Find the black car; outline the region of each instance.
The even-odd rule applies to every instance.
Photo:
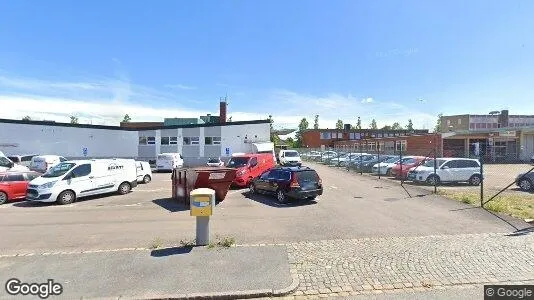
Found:
[[[519,174],[515,180],[516,184],[521,190],[526,191],[534,191],[534,172],[528,172],[530,173]]]
[[[271,194],[276,195],[278,203],[284,203],[288,201],[288,199],[307,199],[312,200],[323,193],[322,181],[316,171],[308,167],[277,167],[264,172],[261,176],[250,183],[249,188],[251,194],[260,193]]]

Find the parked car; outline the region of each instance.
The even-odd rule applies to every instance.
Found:
[[[150,165],[149,162],[143,161],[136,161],[137,177],[137,182],[147,184],[152,181],[151,180],[152,176],[152,170]]]
[[[348,153],[339,158],[338,162],[337,160],[337,165],[341,167],[345,167],[353,161],[357,160],[361,154],[359,153]]]
[[[207,166],[212,167],[222,167],[224,166],[224,162],[219,158],[221,157],[211,157],[213,158],[209,158],[207,162]]]
[[[31,171],[27,167],[17,164],[11,161],[11,160],[4,156],[0,156],[0,172],[15,171],[24,172]]]
[[[38,154],[31,154],[29,155],[16,155],[6,157],[8,158],[13,162],[20,165],[27,167],[29,167],[31,163],[33,157],[38,156]]]
[[[337,157],[338,155],[338,153],[333,151],[324,151],[326,152],[322,152],[321,156],[317,159],[320,161],[325,162],[332,158]]]
[[[285,166],[300,166],[302,165],[302,161],[300,155],[297,151],[293,150],[281,150],[279,153],[279,157],[280,165]]]
[[[28,182],[34,179],[40,175],[39,173],[28,171],[30,172],[8,172],[0,173],[0,204],[3,204],[7,202],[18,200],[22,200],[26,197],[26,193]]]
[[[372,159],[376,157],[375,155],[369,154],[364,154],[362,155],[358,155],[355,159],[350,162],[349,163],[349,168],[356,169],[358,168],[359,164]]]
[[[228,168],[233,168],[237,169],[236,176],[233,182],[233,186],[244,187],[249,186],[250,182],[259,176],[266,171],[276,166],[272,158],[272,154],[264,153],[262,154],[244,154],[232,156],[227,165]]]
[[[392,176],[398,179],[407,179],[408,173],[410,169],[421,165],[426,159],[426,157],[420,156],[410,156],[407,160],[403,160],[402,163],[398,162],[392,167],[391,172],[391,176]]]
[[[361,167],[358,163],[357,168],[362,170],[360,171],[367,173],[371,173],[373,170],[373,166],[377,164],[378,163],[386,161],[394,158],[398,159],[398,157],[390,155],[379,155],[381,156],[376,156],[372,159],[364,161],[361,165]]]
[[[534,172],[531,172],[527,173],[522,173],[518,175],[515,181],[516,185],[523,191],[529,192],[530,191],[534,191]]]
[[[531,163],[534,164],[534,154],[531,158]]]
[[[321,152],[317,151],[313,151],[302,154],[301,157],[311,160],[316,160],[317,158],[321,156]]]
[[[88,196],[107,193],[116,192],[120,194],[126,194],[130,192],[132,188],[137,187],[137,173],[135,160],[131,159],[94,159],[90,160],[75,160],[62,162],[52,168],[44,174],[34,179],[29,183],[26,196],[26,200],[30,201],[45,202],[56,202],[63,205],[72,203],[77,199]]]
[[[183,167],[184,163],[182,155],[179,153],[162,153],[158,155],[157,154],[156,163],[156,172],[168,171],[172,171],[173,169]]]
[[[457,158],[439,158],[435,160],[431,159],[427,160],[420,166],[409,171],[407,179],[419,182],[425,182],[431,185],[438,184],[442,182],[467,182],[471,185],[475,186],[480,185],[482,178],[480,171],[480,164],[477,159]],[[436,172],[434,175],[434,165],[436,161]]]
[[[34,156],[31,160],[31,162],[29,168],[32,172],[33,171],[41,173],[45,173],[53,167],[59,164],[59,163],[67,161],[67,159],[61,156],[55,155],[40,155],[38,156]]]
[[[391,172],[392,168],[396,165],[396,163],[400,162],[400,157],[398,156],[393,156],[392,158],[388,159],[383,162],[378,163],[372,166],[372,173],[376,175],[382,175],[391,176]],[[404,162],[405,161],[411,158],[409,157],[403,157]]]
[[[322,181],[316,171],[308,167],[278,167],[262,173],[260,177],[252,181],[249,186],[249,190],[251,194],[260,193],[271,194],[276,195],[277,201],[280,203],[285,203],[290,199],[307,199],[312,200],[323,193]]]

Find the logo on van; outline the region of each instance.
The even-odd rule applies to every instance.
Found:
[[[108,170],[117,170],[124,169],[124,166],[121,165],[111,164],[108,166]]]

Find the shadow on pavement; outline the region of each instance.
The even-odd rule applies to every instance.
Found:
[[[190,253],[193,247],[185,247],[181,246],[183,247],[176,247],[166,248],[162,249],[152,250],[150,255],[153,257],[164,257],[174,255],[186,254]]]
[[[268,206],[282,208],[286,208],[303,206],[314,205],[318,203],[314,200],[303,200],[289,199],[286,204],[281,204],[277,202],[274,196],[255,194],[251,194],[248,191],[241,194],[246,198]]]
[[[506,235],[506,236],[513,237],[526,235],[530,233],[534,233],[534,227],[529,227],[531,228],[520,229],[522,230],[517,230],[514,232]]]
[[[57,204],[54,202],[48,202],[26,201],[23,201],[19,202],[13,203],[13,206],[16,207],[31,208],[38,207],[42,207],[53,206]]]
[[[160,198],[162,199],[158,199],[152,200],[153,203],[169,211],[170,212],[177,212],[189,210],[189,207],[180,203],[179,203],[171,198]]]

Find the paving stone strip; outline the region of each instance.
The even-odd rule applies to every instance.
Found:
[[[502,234],[467,234],[462,235],[411,237],[373,238],[294,243],[288,245],[289,258],[292,269],[298,276],[300,284],[293,296],[343,296],[364,293],[379,293],[394,290],[436,288],[444,286],[534,280],[534,234],[513,237]]]

